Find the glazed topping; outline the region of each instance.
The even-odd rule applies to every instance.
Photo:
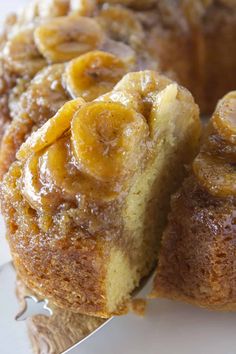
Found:
[[[23,167],[22,176],[23,183],[21,188],[22,194],[29,202],[32,208],[37,209],[35,210],[40,210],[48,208],[50,209],[49,198],[45,196],[45,194],[40,183],[40,177],[39,173],[40,173],[38,166],[39,154],[35,154],[30,156]]]
[[[70,136],[66,135],[53,143],[45,149],[30,156],[26,161],[23,168],[22,181],[22,194],[28,201],[33,208],[37,210],[49,213],[59,205],[68,202],[75,202],[76,196],[85,195],[92,200],[96,199],[105,201],[109,201],[115,198],[117,194],[111,190],[110,185],[101,185],[97,180],[85,175],[76,167],[71,147]]]
[[[132,109],[125,107],[121,103],[95,102],[82,107],[75,115],[72,121],[71,128],[73,149],[80,168],[84,172],[89,174],[100,180],[107,181],[114,179],[119,179],[128,175],[137,168],[141,156],[140,151],[145,151],[145,145],[148,134],[148,127],[146,122],[143,117]]]
[[[95,49],[101,48],[104,41],[104,35],[102,29],[94,19],[77,16],[69,16],[65,17],[55,18],[37,27],[34,34],[35,43],[43,56],[51,63],[68,61],[82,54]]]
[[[144,112],[144,105],[143,100],[139,92],[134,90],[123,91],[115,88],[112,91],[97,98],[95,101],[104,102],[116,102],[120,103],[125,106],[125,107],[134,109],[135,111],[140,113],[143,114]]]
[[[92,51],[81,56],[73,60],[68,64],[64,78],[66,87],[71,96],[75,98],[79,96],[82,97],[87,101],[91,101],[97,97],[111,90],[116,83],[123,77],[127,70],[126,66],[121,59],[109,53],[98,51]]]
[[[231,143],[236,144],[236,92],[232,92],[226,96],[220,101],[212,119],[213,125],[216,129],[218,131],[219,135],[223,137],[223,138]]]
[[[218,197],[225,197],[236,196],[236,92],[229,92],[219,103],[209,124],[207,133],[200,153],[194,161],[193,166],[193,171],[201,185],[211,194]]]
[[[211,128],[209,132],[208,140],[206,148],[207,150],[205,151],[209,152],[210,151],[212,155],[217,156],[219,156],[227,162],[230,163],[236,163],[236,144],[233,144],[227,141],[221,137],[213,126],[211,126]]]
[[[17,154],[17,158],[21,160],[27,158],[31,154],[39,151],[51,144],[61,136],[64,132],[70,128],[70,124],[74,114],[84,103],[83,99],[79,98],[72,101],[67,102],[57,113],[54,117],[50,119],[39,129],[35,132],[27,139],[25,143],[23,143]]]
[[[206,153],[200,153],[195,160],[193,166],[194,173],[196,174],[201,185],[205,187],[211,194],[219,197],[236,196],[236,166],[232,164],[226,163],[222,158],[216,157]]]
[[[70,0],[70,10],[72,13],[76,13],[82,16],[90,16],[95,12],[97,4],[97,1],[95,0]]]
[[[33,38],[34,29],[32,26],[22,29],[13,35],[11,37],[7,42],[4,49],[3,54],[3,58],[7,66],[13,72],[20,75],[27,75],[31,77],[35,74],[46,65],[46,62],[39,52],[34,42],[34,36]]]
[[[65,16],[69,12],[70,6],[70,0],[39,0],[37,3],[39,17],[44,18],[50,17],[51,19],[52,17]]]
[[[113,39],[117,41],[121,41],[125,43],[130,45],[134,48],[142,44],[145,39],[145,36],[142,27],[140,23],[133,12],[127,9],[123,8],[119,6],[106,6],[99,12],[98,20],[101,25],[107,34]]]
[[[98,200],[102,203],[123,197],[129,189],[136,174],[141,171],[152,158],[152,153],[157,141],[160,122],[169,117],[168,105],[174,110],[178,92],[177,85],[172,83],[167,79],[151,71],[146,71],[126,75],[112,91],[91,102],[86,102],[80,98],[67,102],[54,117],[50,119],[39,129],[31,135],[21,147],[17,154],[17,158],[21,160],[22,168],[21,189],[24,196],[33,208],[39,211],[43,209],[49,212],[67,203],[75,203],[84,198],[90,202]]]

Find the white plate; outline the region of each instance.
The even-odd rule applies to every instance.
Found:
[[[217,313],[195,308],[189,305],[163,300],[154,300],[149,302],[147,314],[144,319],[131,315],[118,318],[113,321],[106,327],[97,333],[95,339],[79,352],[81,354],[184,354],[236,354],[236,313]],[[15,303],[12,305],[12,298],[5,299],[5,303],[0,303],[0,354],[7,354],[28,354],[28,348],[29,344],[26,336],[22,334],[24,323],[19,323],[15,324],[13,320],[17,307]],[[28,2],[28,0],[0,0],[0,22],[6,13],[16,9]],[[3,236],[4,230],[2,220],[0,223],[1,232],[0,247],[0,264],[9,259],[9,254]],[[3,291],[2,287],[4,283],[0,283],[0,292]],[[72,353],[78,353],[76,349]]]

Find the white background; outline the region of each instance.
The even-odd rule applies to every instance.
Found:
[[[88,348],[81,348],[80,354],[171,354],[236,354],[236,314],[218,313],[210,312],[187,305],[164,300],[150,301],[146,317],[142,319],[131,315],[116,319],[110,326],[104,328],[87,347]],[[1,336],[1,324],[0,327],[0,354],[26,354],[25,350],[22,352],[14,334],[10,335],[11,341],[7,344]],[[2,19],[7,12],[18,8],[28,2],[27,0],[0,0],[0,15]],[[0,235],[0,264],[5,262],[10,259],[8,249],[4,240],[4,226],[1,218],[0,223],[1,234]],[[0,320],[5,317],[9,316],[7,309],[12,305],[0,303]],[[14,347],[15,340],[15,349],[9,349]],[[19,339],[23,342],[23,337]]]

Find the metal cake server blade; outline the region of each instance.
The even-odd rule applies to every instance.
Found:
[[[94,331],[70,348],[61,354],[78,354],[78,350],[80,354],[91,354],[99,351],[103,353],[110,352],[110,347],[107,352],[105,348],[106,342],[100,337],[100,330],[104,331],[103,338],[110,337],[112,327],[114,328],[118,323],[117,327],[122,328],[122,323],[125,319],[127,325],[127,320],[126,316],[121,316],[111,317]],[[145,299],[151,292],[154,278],[155,274],[153,270],[149,276],[143,279],[139,287],[134,291],[133,295],[133,299],[139,298]],[[122,338],[122,333],[118,333],[118,336],[121,339],[116,342],[119,343]],[[134,315],[131,315],[130,321],[132,322]]]
[[[0,294],[0,306],[4,305],[4,311],[1,311],[0,322],[0,328],[3,329],[3,339],[9,348],[9,353],[3,353],[6,354],[11,354],[15,351],[15,347],[19,348],[19,353],[32,354],[32,348],[28,336],[28,331],[25,319],[36,315],[53,316],[53,313],[46,299],[38,299],[34,296],[25,296],[25,307],[17,314],[19,310],[19,301],[16,295],[16,274],[12,263],[10,262],[0,267],[0,285],[1,289]],[[64,348],[62,354],[77,353],[90,353],[90,354],[94,352],[94,348],[103,345],[104,341],[101,342],[100,332],[109,335],[112,330],[114,325],[122,328],[122,321],[126,321],[129,317],[138,319],[136,315],[126,315],[109,318],[86,337],[81,340],[76,341],[72,346]],[[151,274],[147,279],[144,280],[140,286],[135,292],[133,297],[140,297],[144,298],[150,291],[153,278]],[[122,329],[119,333],[122,334]]]

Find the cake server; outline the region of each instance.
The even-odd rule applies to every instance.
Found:
[[[111,332],[111,328],[115,325],[118,329],[123,327],[123,321],[127,326],[127,321],[130,321],[130,328],[132,328],[132,322],[137,320],[137,315],[131,314],[127,314],[129,315],[118,316],[110,318],[95,330],[88,335],[73,346],[61,354],[77,354],[79,351],[79,354],[90,354],[95,353],[99,350],[105,354],[110,352],[111,348],[106,348],[106,344],[101,338],[100,333],[100,329],[107,333],[108,338]],[[138,298],[145,299],[151,291],[153,282],[154,275],[155,275],[153,270],[149,276],[144,279],[141,283],[139,287],[134,291],[133,295],[133,299]],[[117,334],[118,344],[124,335],[121,330]]]
[[[1,288],[0,295],[0,307],[4,306],[4,315],[0,317],[0,327],[5,341],[9,343],[9,353],[3,353],[6,354],[12,354],[14,346],[19,348],[19,354],[32,354],[32,350],[28,335],[26,322],[27,318],[37,315],[53,316],[53,312],[50,308],[50,303],[45,299],[38,299],[37,297],[28,295],[24,297],[25,305],[19,312],[19,302],[16,296],[15,288],[16,280],[16,274],[12,262],[9,262],[0,267],[0,284]],[[94,353],[93,347],[99,345],[99,335],[101,331],[108,331],[108,336],[111,329],[118,324],[118,325],[122,327],[122,321],[126,321],[129,317],[136,321],[141,319],[136,315],[127,315],[109,318],[86,337],[74,343],[73,347],[65,348],[62,354],[75,353],[79,350],[79,353]],[[144,298],[149,292],[151,288],[151,284],[153,279],[152,273],[148,278],[146,278],[135,292],[133,296],[135,299],[139,297]],[[12,334],[13,332],[17,339],[11,340]],[[120,335],[122,336],[122,331],[120,331]]]

